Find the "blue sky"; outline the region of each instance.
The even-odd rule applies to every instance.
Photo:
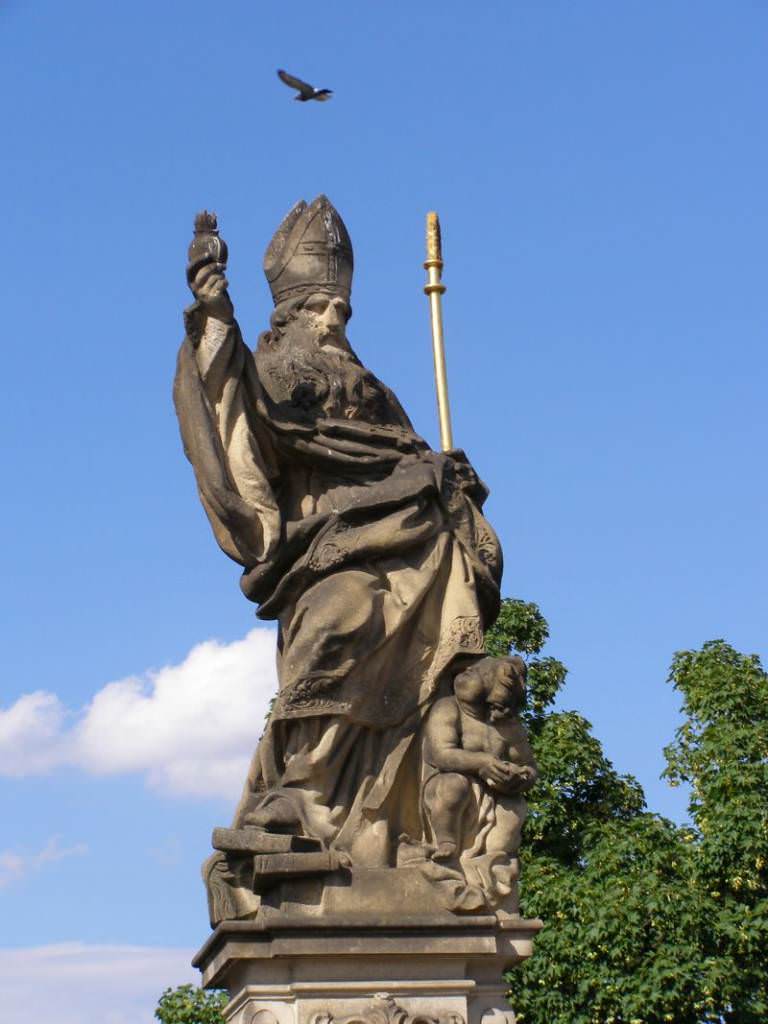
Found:
[[[493,491],[488,510],[506,548],[505,593],[538,601],[553,627],[549,651],[571,667],[563,704],[586,714],[618,768],[640,777],[652,808],[682,819],[686,799],[660,782],[661,747],[674,736],[678,701],[664,680],[673,651],[723,636],[741,650],[766,654],[766,370],[765,240],[768,234],[765,52],[768,14],[763,4],[628,2],[351,3],[58,3],[0,2],[3,361],[0,621],[4,654],[0,712],[0,978],[19,978],[17,948],[34,949],[42,978],[63,977],[50,964],[73,964],[71,978],[124,977],[126,995],[112,1000],[112,1024],[147,1021],[155,990],[187,978],[186,957],[208,934],[199,870],[212,826],[227,823],[273,681],[270,633],[254,633],[253,607],[240,596],[236,567],[217,551],[199,506],[174,421],[169,389],[187,301],[183,264],[194,213],[215,208],[229,246],[231,291],[245,336],[254,344],[271,308],[260,260],[270,235],[293,202],[327,192],[350,227],[357,262],[349,336],[364,361],[397,392],[421,433],[437,445],[427,306],[421,290],[424,214],[438,209],[445,238],[445,320],[455,437]],[[336,91],[328,104],[296,104],[274,74],[280,66]],[[101,1011],[74,1004],[72,1021],[105,1020]]]

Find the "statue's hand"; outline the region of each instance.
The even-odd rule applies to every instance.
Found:
[[[479,478],[469,461],[463,449],[451,449],[443,453],[452,460],[456,476],[462,488],[480,507],[488,496],[488,490]]]
[[[482,757],[478,773],[483,780],[493,788],[500,788],[506,785],[510,779],[510,764],[490,754],[487,754]]]
[[[531,788],[536,777],[536,773],[532,769],[527,766],[520,766],[509,763],[508,766],[509,773],[506,782],[503,786],[498,787],[501,791],[511,795],[515,795]]]
[[[227,291],[228,282],[224,274],[224,263],[207,263],[197,271],[190,283],[190,288],[203,310],[208,316],[226,323],[231,323],[234,318],[234,311],[232,303]]]

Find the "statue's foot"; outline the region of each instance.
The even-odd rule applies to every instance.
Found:
[[[300,820],[292,802],[284,798],[277,798],[268,803],[246,813],[241,824],[245,827],[262,828],[268,831],[283,832],[294,832],[300,828]]]
[[[432,855],[432,859],[436,861],[448,861],[455,857],[457,850],[457,843],[450,841],[443,841],[438,843]]]

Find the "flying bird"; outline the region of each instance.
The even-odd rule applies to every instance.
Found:
[[[305,102],[309,100],[326,101],[330,99],[332,95],[332,90],[328,89],[318,89],[283,70],[279,69],[277,73],[282,82],[290,87],[298,90],[300,92],[293,98],[298,101]]]

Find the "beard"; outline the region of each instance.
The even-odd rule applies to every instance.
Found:
[[[391,418],[383,408],[388,403],[385,389],[373,374],[364,367],[349,344],[343,331],[321,333],[297,318],[289,322],[278,336],[263,336],[255,355],[258,375],[271,399],[284,413],[305,421],[325,417],[365,420],[380,423]]]

